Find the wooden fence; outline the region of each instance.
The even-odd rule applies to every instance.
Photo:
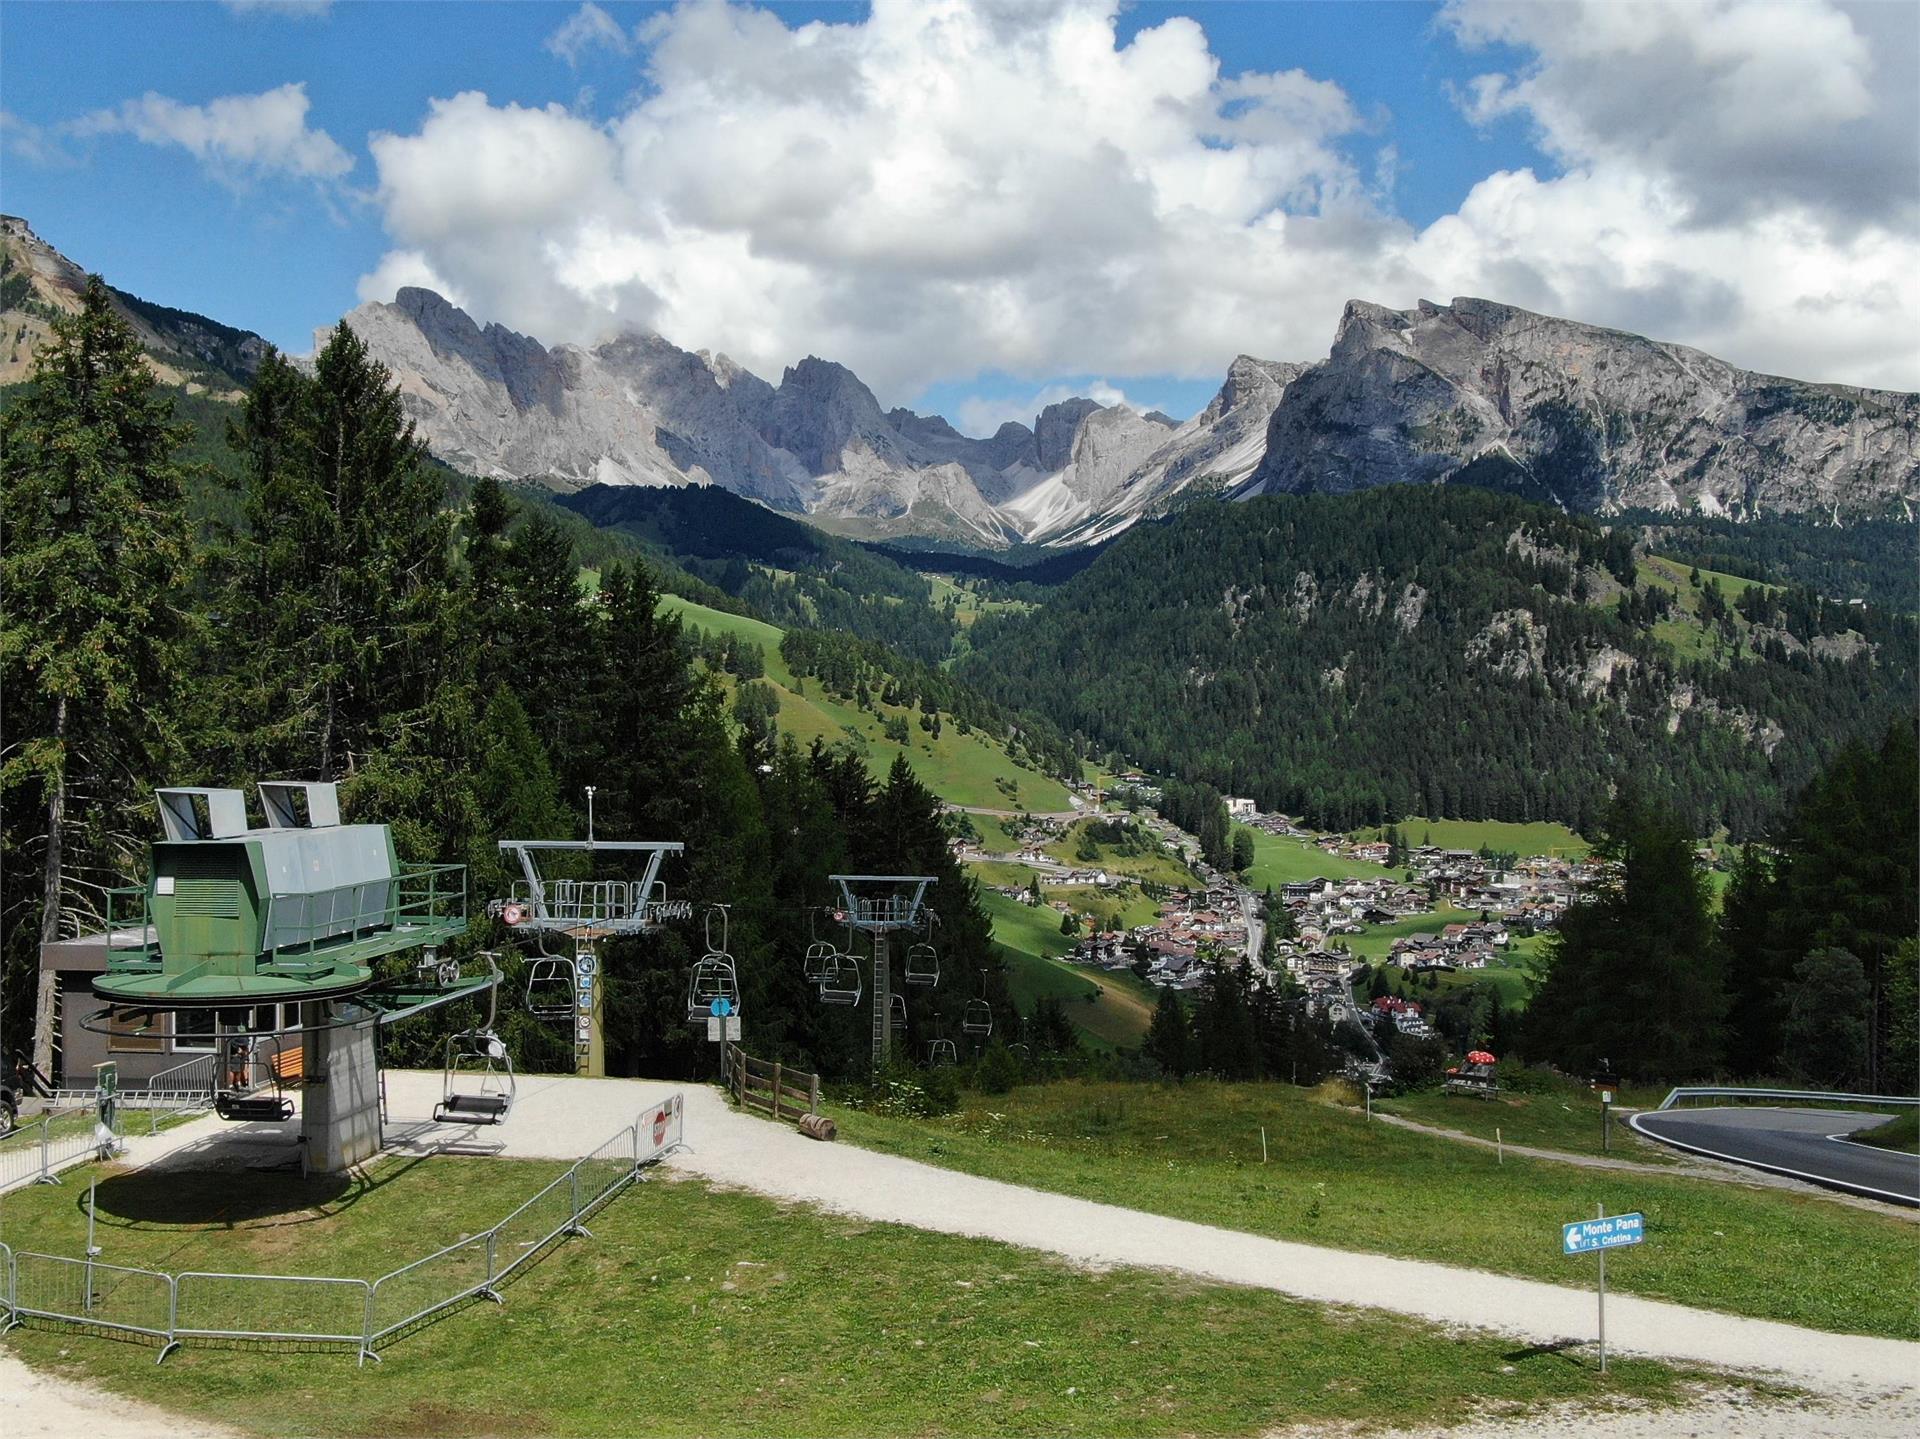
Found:
[[[737,1045],[727,1041],[721,1049],[722,1080],[738,1103],[771,1113],[777,1119],[799,1119],[803,1114],[818,1113],[820,1097],[820,1076],[749,1056]]]

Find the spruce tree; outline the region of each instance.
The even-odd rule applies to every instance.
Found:
[[[188,434],[155,384],[134,334],[97,276],[89,278],[79,312],[56,321],[27,388],[0,421],[0,522],[6,538],[0,573],[6,600],[0,623],[0,680],[7,744],[0,766],[0,792],[5,802],[5,1044],[20,1045],[33,1019],[24,1000],[37,965],[36,946],[100,921],[102,889],[131,880],[134,861],[154,826],[142,809],[151,784],[187,776],[179,721],[190,622],[183,602],[194,561],[177,453]],[[50,1035],[41,1035],[35,1054],[44,1066]]]
[[[1192,1070],[1192,1034],[1185,1006],[1172,989],[1162,988],[1144,1042],[1144,1053],[1158,1064],[1163,1074],[1175,1079],[1182,1079]]]
[[[1635,1078],[1684,1081],[1710,1072],[1720,1060],[1726,996],[1711,927],[1707,878],[1695,859],[1692,831],[1673,810],[1627,793],[1619,798],[1598,853],[1617,867],[1569,908],[1546,948],[1546,975],[1528,1007],[1528,1053],[1584,1073],[1606,1058]]]

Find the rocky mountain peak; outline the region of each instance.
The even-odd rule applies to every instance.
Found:
[[[1293,382],[1272,414],[1265,458],[1249,489],[1342,491],[1385,483],[1463,479],[1581,510],[1606,512],[1629,507],[1698,510],[1744,517],[1777,512],[1870,513],[1920,497],[1920,396],[1807,384],[1743,371],[1696,350],[1464,296],[1400,312],[1356,299],[1346,306],[1330,359]]]
[[[1034,429],[1037,467],[1041,472],[1052,472],[1064,469],[1071,459],[1073,446],[1083,420],[1103,407],[1088,398],[1074,398],[1046,406],[1036,418]]]

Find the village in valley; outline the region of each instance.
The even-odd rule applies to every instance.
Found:
[[[1072,786],[1072,813],[1006,816],[993,820],[1012,847],[990,852],[971,821],[956,825],[952,851],[993,895],[1056,915],[1068,943],[1048,961],[1153,991],[1199,992],[1213,963],[1248,961],[1253,974],[1286,988],[1298,986],[1312,1012],[1374,1032],[1429,1033],[1422,1000],[1403,993],[1363,993],[1376,968],[1396,973],[1401,984],[1463,984],[1490,972],[1517,999],[1532,977],[1537,945],[1605,866],[1569,833],[1547,854],[1441,845],[1413,824],[1354,834],[1317,833],[1284,813],[1264,811],[1249,797],[1225,797],[1230,822],[1286,853],[1284,866],[1257,862],[1237,875],[1206,862],[1197,839],[1160,814],[1161,789],[1148,776],[1133,770],[1114,777],[1107,791],[1088,781]],[[1128,833],[1130,850],[1150,847],[1178,882],[1142,878],[1142,867],[1087,839],[1088,826]]]

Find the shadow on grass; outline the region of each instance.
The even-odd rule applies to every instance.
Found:
[[[290,1170],[221,1167],[202,1169],[168,1166],[109,1174],[89,1190],[75,1189],[73,1200],[76,1211],[84,1218],[90,1191],[94,1196],[97,1224],[123,1229],[224,1226],[229,1227],[272,1220],[280,1224],[307,1224],[333,1217],[374,1192],[404,1177],[427,1156],[414,1156],[370,1174],[364,1167],[339,1174],[303,1176]]]

